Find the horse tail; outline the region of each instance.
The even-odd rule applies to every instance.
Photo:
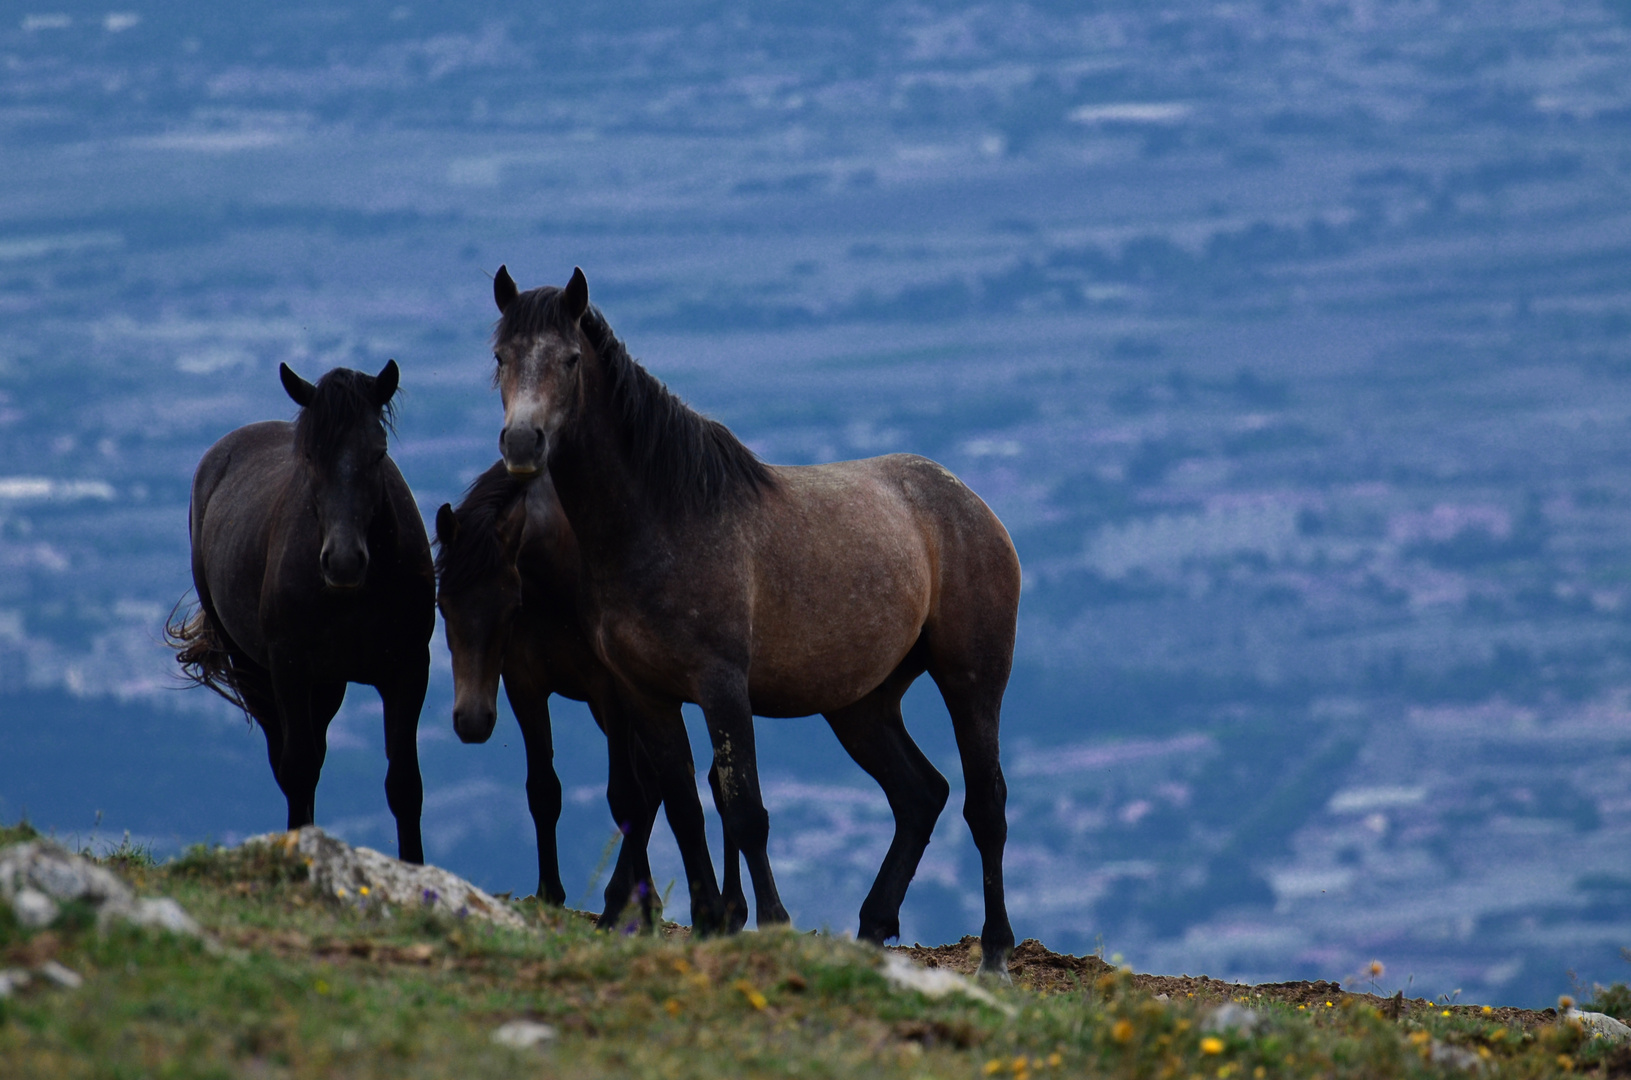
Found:
[[[176,651],[176,659],[187,682],[207,688],[243,711],[249,720],[255,715],[244,693],[244,673],[223,642],[223,635],[211,614],[202,603],[189,605],[184,597],[176,605],[166,623],[164,633],[166,644]]]

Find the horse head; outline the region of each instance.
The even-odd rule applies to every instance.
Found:
[[[578,325],[589,307],[588,286],[581,269],[576,269],[565,288],[542,287],[522,294],[503,265],[494,278],[494,298],[501,314],[494,336],[495,378],[505,407],[505,421],[499,445],[507,468],[516,477],[535,475],[546,466],[552,438],[574,408],[581,393],[581,358],[589,346]]]
[[[369,559],[367,536],[375,514],[385,500],[387,432],[392,416],[391,402],[399,383],[399,366],[391,359],[376,377],[342,367],[329,371],[313,386],[285,365],[280,365],[280,376],[286,392],[302,408],[295,426],[296,451],[308,481],[320,535],[319,568],[324,585],[333,590],[354,590],[365,582]]]
[[[517,560],[526,521],[524,486],[515,484],[502,469],[480,478],[457,510],[445,503],[436,515],[438,589],[437,603],[443,617],[454,677],[453,721],[456,734],[466,743],[482,743],[490,737],[496,723],[498,686],[511,631],[521,606],[522,582]]]

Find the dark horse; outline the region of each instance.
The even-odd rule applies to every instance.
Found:
[[[636,889],[649,920],[656,899],[646,849],[659,805],[655,772],[637,741],[630,740],[629,697],[596,656],[585,629],[585,585],[577,542],[547,476],[525,479],[512,478],[501,460],[473,482],[457,509],[445,503],[436,514],[438,606],[442,612],[454,678],[454,729],[465,743],[486,742],[495,727],[500,679],[522,732],[527,759],[526,790],[536,832],[539,869],[538,896],[556,905],[564,902],[555,832],[562,808],[562,786],[553,767],[552,733],[548,701],[551,692],[586,703],[609,741],[608,803],[624,837],[615,869],[608,882],[600,926],[611,927]],[[746,908],[735,851],[727,844],[726,906],[734,929],[745,923]],[[684,733],[677,702],[664,719]]]
[[[760,925],[786,919],[767,861],[768,817],[761,802],[752,718],[823,714],[850,755],[883,786],[897,821],[893,842],[860,914],[859,935],[877,943],[899,934],[899,907],[949,792],[948,784],[908,736],[899,711],[902,694],[924,670],[936,681],[952,719],[966,785],[964,812],[982,861],[985,908],[981,971],[1004,977],[1014,938],[1005,908],[1002,872],[1006,789],[999,762],[999,714],[1015,637],[1021,571],[1011,541],[992,511],[947,470],[919,456],[900,455],[806,467],[766,467],[723,426],[693,413],[632,359],[590,301],[581,270],[564,289],[542,288],[522,294],[502,267],[495,280],[497,378],[506,411],[500,445],[510,473],[527,477],[547,469],[580,545],[591,595],[590,636],[602,661],[649,702],[660,707],[687,700],[701,705],[713,744],[725,830],[741,848],[754,882]],[[699,929],[718,927],[722,915],[698,813],[695,829],[677,829]],[[696,802],[695,787],[666,734],[642,714],[637,728],[658,768],[672,823],[677,800]]]
[[[301,410],[295,422],[262,421],[234,430],[209,449],[194,474],[190,511],[193,580],[199,600],[198,613],[171,632],[189,676],[242,706],[264,729],[272,771],[288,802],[289,829],[313,823],[315,790],[326,751],[326,732],[350,681],[376,686],[383,701],[388,770],[385,784],[402,860],[423,862],[420,823],[422,789],[415,734],[429,674],[429,639],[434,628],[434,578],[429,545],[412,493],[387,453],[387,428],[400,371],[393,360],[376,376],[335,368],[313,385],[281,365],[282,384]]]

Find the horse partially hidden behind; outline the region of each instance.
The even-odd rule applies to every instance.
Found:
[[[547,469],[580,545],[591,595],[591,638],[602,661],[658,709],[686,700],[701,705],[714,746],[725,830],[741,848],[754,882],[760,924],[786,920],[766,859],[768,832],[755,759],[753,718],[823,714],[846,749],[883,787],[896,817],[895,838],[860,913],[859,935],[875,942],[899,935],[899,908],[950,788],[912,740],[901,721],[900,699],[912,680],[927,670],[940,689],[954,726],[966,787],[964,814],[981,857],[985,906],[981,972],[1005,978],[1014,936],[1006,913],[1002,873],[1006,789],[997,753],[1000,704],[1011,666],[1020,586],[1019,563],[1008,535],[989,508],[947,470],[919,456],[900,455],[806,467],[766,467],[723,426],[693,413],[632,359],[590,301],[581,269],[564,289],[545,287],[522,294],[502,267],[493,288],[500,313],[493,345],[506,418],[499,443],[511,474],[530,477]],[[701,931],[720,926],[721,904],[700,825],[677,836],[688,873],[694,920]],[[694,783],[649,711],[638,713],[640,734],[659,770],[664,801],[696,800]]]
[[[400,371],[393,360],[376,377],[344,368],[329,371],[315,386],[280,365],[282,385],[301,410],[295,422],[262,421],[234,430],[209,449],[195,471],[190,508],[192,573],[199,604],[196,615],[173,623],[169,633],[189,677],[241,706],[264,730],[273,774],[287,800],[289,829],[313,823],[315,790],[326,751],[326,732],[350,681],[375,686],[382,697],[388,770],[385,785],[388,804],[397,822],[399,854],[404,861],[423,862],[420,817],[423,798],[415,735],[429,675],[429,639],[434,628],[434,576],[428,540],[411,491],[387,453],[387,432]]]
[[[635,890],[649,922],[656,897],[647,855],[649,837],[660,805],[655,772],[639,741],[631,738],[628,695],[596,656],[585,630],[586,588],[578,545],[547,476],[517,480],[500,460],[473,482],[457,508],[445,503],[436,514],[438,604],[443,616],[454,676],[454,729],[465,743],[486,742],[495,727],[500,679],[523,734],[527,763],[526,791],[536,833],[539,870],[538,896],[556,905],[565,903],[555,834],[562,807],[562,786],[554,769],[549,694],[586,702],[609,743],[608,804],[624,836],[616,866],[607,884],[600,928],[612,927]],[[747,912],[735,848],[727,840],[725,898],[729,926],[740,929]],[[678,729],[683,743],[683,722],[676,703],[660,720]],[[691,768],[689,746],[685,744],[685,767]]]

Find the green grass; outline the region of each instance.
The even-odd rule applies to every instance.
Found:
[[[1401,1077],[1464,1074],[1425,1059],[1435,1041],[1467,1047],[1484,1059],[1483,1076],[1527,1077],[1600,1070],[1611,1049],[1564,1025],[1526,1031],[1481,1018],[1476,1008],[1390,1021],[1370,1005],[1345,999],[1329,1008],[1258,1004],[1266,1019],[1258,1034],[1210,1036],[1200,1031],[1207,1007],[1192,1001],[1159,1002],[1134,988],[1130,974],[1117,971],[1063,993],[1042,994],[1022,987],[995,991],[1013,1014],[964,998],[931,999],[891,989],[877,973],[878,951],[833,937],[782,931],[711,940],[598,934],[579,914],[527,906],[533,934],[337,901],[314,894],[298,861],[269,846],[246,851],[196,850],[161,866],[126,851],[103,859],[145,895],[173,895],[210,931],[210,943],[126,928],[99,935],[84,919],[72,927],[29,933],[0,912],[0,953],[6,966],[30,966],[53,958],[86,976],[78,991],[35,984],[0,1004],[0,1077],[709,1077],[744,1076],[883,1077]],[[490,1041],[498,1024],[530,1017],[555,1025],[559,1036],[543,1050],[515,1051]],[[19,829],[0,829],[0,846],[25,837]]]

